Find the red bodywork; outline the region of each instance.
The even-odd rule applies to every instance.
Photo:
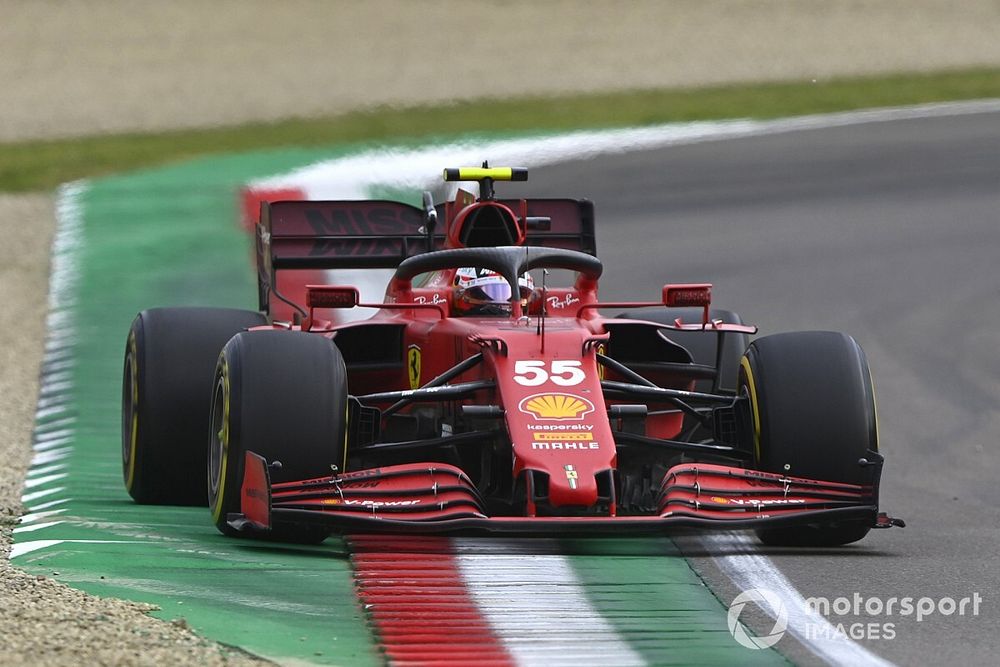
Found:
[[[282,285],[287,299],[310,307],[300,324],[275,321],[272,327],[307,331],[334,338],[347,360],[349,393],[384,409],[407,390],[436,391],[428,382],[478,354],[482,359],[448,381],[450,386],[479,383],[477,388],[441,403],[439,437],[461,439],[462,433],[447,430],[463,421],[463,406],[493,409],[500,444],[492,447],[509,453],[505,469],[491,471],[502,483],[473,478],[456,465],[428,456],[427,460],[378,464],[377,453],[360,455],[349,443],[347,455],[368,465],[320,479],[270,484],[266,460],[247,452],[241,516],[232,516],[235,528],[265,530],[277,523],[317,523],[344,530],[421,532],[482,531],[532,532],[653,531],[687,528],[731,528],[847,520],[887,523],[877,513],[877,473],[871,485],[858,486],[795,478],[717,463],[676,462],[649,493],[654,503],[641,512],[621,504],[617,489],[621,476],[616,435],[624,432],[608,409],[630,406],[626,399],[607,397],[602,381],[635,382],[620,369],[600,363],[616,327],[633,327],[629,331],[672,328],[639,320],[601,317],[598,307],[704,306],[704,318],[674,324],[675,330],[753,333],[755,328],[709,320],[710,285],[665,285],[660,302],[598,304],[598,268],[578,270],[574,285],[536,290],[529,304],[513,299],[508,317],[454,317],[451,311],[453,278],[458,265],[450,260],[429,272],[404,270],[419,256],[425,259],[475,249],[469,227],[484,219],[508,224],[507,242],[496,251],[534,253],[538,246],[593,253],[592,211],[588,203],[569,200],[477,200],[461,190],[457,200],[435,210],[445,218],[443,234],[427,233],[428,211],[391,202],[265,202],[257,234],[262,308],[279,320],[274,292]],[[277,282],[278,269],[396,268],[382,304],[359,304],[356,289]],[[669,441],[681,436],[685,415],[668,400],[652,397],[644,414],[644,437]],[[695,380],[670,368],[653,369],[644,377],[677,397],[694,390]],[[356,305],[380,308],[370,319],[340,325],[329,307]],[[498,514],[490,496],[499,489],[511,502]],[[544,230],[533,234],[527,220],[547,216]],[[394,347],[383,357],[371,354],[370,347]]]

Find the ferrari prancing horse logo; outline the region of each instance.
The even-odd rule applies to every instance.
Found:
[[[577,490],[578,482],[578,473],[575,469],[573,465],[565,465],[564,468],[570,489]]]
[[[407,363],[409,383],[412,390],[418,389],[421,385],[420,379],[421,377],[421,350],[419,346],[415,345],[409,345],[407,353]]]

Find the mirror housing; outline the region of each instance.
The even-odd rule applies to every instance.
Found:
[[[711,303],[711,284],[665,284],[662,290],[662,303],[668,307],[708,307]]]

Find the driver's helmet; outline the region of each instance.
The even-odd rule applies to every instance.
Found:
[[[511,311],[511,288],[507,280],[500,274],[491,270],[472,267],[464,267],[457,269],[453,283],[453,294],[452,313],[459,316],[476,315],[492,316],[499,315],[509,315]],[[524,273],[518,281],[522,299],[530,299],[533,293],[534,284],[530,274]]]

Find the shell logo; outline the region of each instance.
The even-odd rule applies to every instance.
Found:
[[[537,420],[582,420],[584,416],[594,411],[594,404],[586,399],[572,394],[556,393],[545,393],[527,397],[520,402],[519,409],[523,412],[531,415]]]

